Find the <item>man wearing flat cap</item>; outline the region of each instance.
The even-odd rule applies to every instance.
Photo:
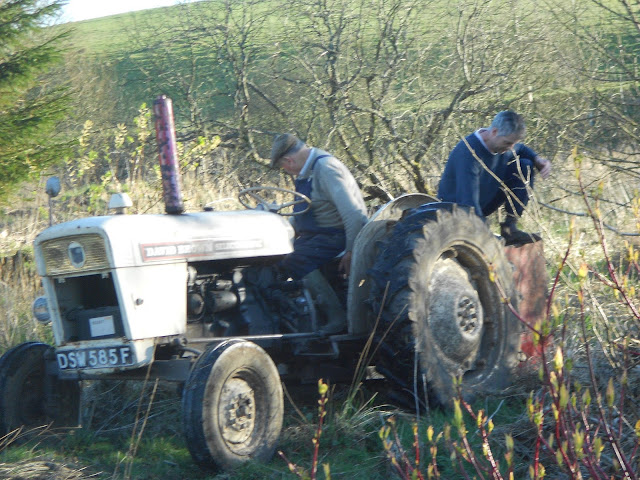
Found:
[[[296,233],[293,252],[285,257],[280,266],[293,279],[302,279],[330,320],[321,329],[321,333],[329,334],[338,333],[346,328],[346,316],[343,309],[336,309],[340,304],[334,291],[318,269],[343,252],[339,266],[339,270],[349,275],[353,246],[356,236],[367,221],[366,208],[361,192],[353,176],[344,164],[327,152],[307,145],[293,134],[282,134],[275,138],[271,153],[271,168],[280,168],[295,177],[295,190],[311,199],[311,208],[305,212],[292,217],[292,223]],[[303,211],[306,205],[296,205],[294,210]]]

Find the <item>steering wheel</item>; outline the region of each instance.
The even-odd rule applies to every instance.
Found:
[[[311,208],[311,200],[305,195],[293,190],[277,187],[259,186],[242,189],[238,194],[238,200],[245,208],[250,209],[265,210],[273,213],[277,213],[284,216],[291,216],[303,214]],[[264,197],[267,192],[273,197],[273,193],[282,193],[293,197],[292,201],[283,203],[271,202],[267,201]],[[287,208],[306,203],[306,209],[294,212],[283,212]]]

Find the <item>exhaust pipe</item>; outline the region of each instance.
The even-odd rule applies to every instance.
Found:
[[[184,212],[184,208],[183,199],[180,186],[180,176],[177,152],[172,103],[171,99],[165,95],[161,95],[156,98],[153,108],[155,116],[156,130],[156,136],[159,153],[159,158],[165,207],[165,212],[169,214],[180,214]]]

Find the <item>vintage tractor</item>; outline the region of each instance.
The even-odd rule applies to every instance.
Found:
[[[241,191],[240,200],[251,210],[137,215],[118,214],[85,218],[51,226],[39,234],[34,243],[37,268],[45,294],[34,301],[34,314],[39,321],[52,324],[54,345],[28,341],[9,350],[0,359],[0,436],[22,426],[27,428],[49,424],[65,426],[78,424],[82,384],[84,380],[156,378],[181,384],[183,423],[187,444],[195,462],[205,468],[230,468],[249,459],[267,460],[273,453],[282,428],[284,404],[281,382],[315,382],[319,378],[350,379],[370,337],[376,354],[366,360],[395,387],[395,393],[416,403],[448,405],[455,394],[454,377],[461,378],[462,395],[497,392],[508,385],[510,373],[518,366],[523,325],[511,309],[518,306],[517,284],[525,284],[529,277],[545,278],[541,243],[511,248],[511,254],[534,263],[516,271],[507,259],[508,249],[471,210],[419,194],[404,195],[379,208],[357,237],[348,283],[336,276],[335,289],[344,295],[349,328],[341,334],[324,336],[316,332],[325,320],[304,283],[281,277],[274,265],[292,250],[293,230],[282,214],[293,202],[306,201],[298,195],[289,203],[272,203],[259,189]],[[545,281],[534,286],[527,284],[528,318],[539,314],[546,287]],[[124,203],[113,203],[121,212]]]

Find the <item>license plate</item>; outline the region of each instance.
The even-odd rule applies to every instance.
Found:
[[[92,369],[130,366],[134,364],[134,356],[129,346],[114,346],[116,347],[94,348],[89,348],[60,352],[56,353],[59,370],[80,369]]]

